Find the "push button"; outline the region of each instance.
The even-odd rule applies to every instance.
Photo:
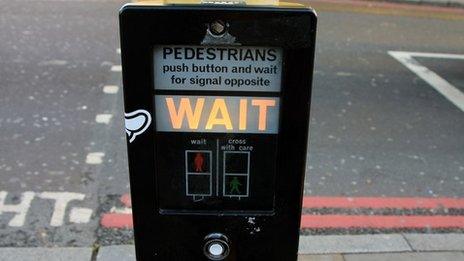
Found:
[[[229,252],[229,243],[227,238],[225,235],[218,233],[212,233],[205,237],[204,253],[206,257],[210,260],[223,260],[228,256]]]
[[[211,255],[215,256],[219,256],[223,255],[224,251],[224,246],[223,248],[222,244],[218,243],[215,242],[215,243],[210,244],[208,250]]]

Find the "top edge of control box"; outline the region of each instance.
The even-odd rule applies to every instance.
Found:
[[[132,3],[128,3],[127,5],[147,5],[154,6],[177,5],[211,5],[234,6],[262,6],[278,8],[311,8],[307,4],[309,3],[299,3],[289,2],[274,0],[136,0]]]
[[[165,45],[154,47],[153,61],[154,65],[154,86],[155,90],[184,90],[207,91],[234,91],[257,92],[280,92],[281,88],[282,62],[282,48],[278,47],[234,46],[198,46]]]

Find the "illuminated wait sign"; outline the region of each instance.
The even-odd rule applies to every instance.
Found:
[[[253,133],[274,134],[278,133],[279,98],[275,97],[242,97],[220,96],[192,96],[170,95],[155,95],[156,127],[157,131],[168,132],[210,132],[225,133],[229,132],[238,133]]]

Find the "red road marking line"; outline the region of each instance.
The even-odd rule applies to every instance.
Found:
[[[108,213],[102,215],[101,224],[103,227],[108,228],[133,228],[133,224],[132,215],[130,214],[109,213]]]
[[[361,216],[347,215],[303,215],[301,219],[301,228],[308,229],[335,228],[347,229],[348,228],[381,228],[385,229],[400,228],[464,228],[464,216],[371,216],[365,215]],[[101,222],[102,226],[106,228],[133,228],[132,215],[130,214],[116,214],[103,214]]]
[[[371,216],[365,215],[361,216],[345,215],[303,215],[301,221],[301,228],[311,229],[324,228],[340,228],[344,229],[351,228],[381,228],[385,229],[398,228],[464,228],[464,216]]]
[[[391,216],[369,215],[303,215],[301,221],[301,228],[340,228],[344,229],[352,227],[361,228],[464,228],[464,216]],[[386,198],[376,197],[303,197],[303,208],[340,208],[344,209],[361,208],[369,208],[378,209],[382,208],[405,209],[423,208],[427,209],[448,208],[453,208],[464,209],[464,199],[450,198],[423,198],[389,197]],[[133,228],[132,214],[114,213],[104,213],[101,219],[101,226],[108,228]],[[123,204],[127,207],[131,207],[130,194],[123,194],[120,199]]]
[[[464,198],[430,198],[408,197],[305,197],[303,198],[303,208],[372,208],[376,209],[383,208],[409,209],[420,208],[434,209],[441,208],[455,208],[460,209],[464,208]],[[131,201],[130,194],[125,194],[121,196],[121,202],[127,207],[131,207]]]
[[[347,209],[354,208],[372,208],[376,209],[385,208],[406,209],[423,208],[431,209],[444,208],[456,208],[460,209],[464,208],[464,199],[452,198],[425,198],[403,197],[384,197],[386,198],[378,197],[303,197],[303,208],[343,208]]]

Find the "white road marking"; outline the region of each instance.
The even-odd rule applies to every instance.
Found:
[[[38,196],[44,199],[50,199],[55,200],[55,204],[53,213],[51,218],[50,225],[53,226],[62,226],[63,224],[67,206],[71,201],[78,200],[82,201],[85,197],[85,195],[80,193],[64,192],[43,192]]]
[[[391,51],[388,53],[404,54],[414,57],[433,58],[452,59],[464,59],[464,55],[459,54],[455,54],[437,53],[433,53],[413,52],[407,52],[395,51]]]
[[[122,66],[120,65],[115,65],[111,66],[111,71],[116,72],[121,72],[122,70]]]
[[[70,222],[78,224],[82,224],[87,223],[89,222],[93,212],[93,210],[88,208],[80,208],[76,207],[71,209],[69,217]]]
[[[119,86],[115,85],[107,85],[103,87],[103,92],[109,94],[113,94],[118,93],[119,89]]]
[[[113,207],[110,209],[110,213],[127,214],[132,214],[132,208],[126,207],[121,208]]]
[[[5,191],[0,191],[0,215],[4,213],[14,213],[13,218],[8,222],[8,226],[13,227],[20,227],[24,226],[31,205],[36,197],[47,200],[54,200],[54,205],[53,210],[49,224],[54,227],[61,226],[64,224],[66,212],[69,203],[73,201],[81,201],[85,199],[85,194],[70,192],[35,192],[29,191],[21,193],[21,199],[19,203],[10,205],[4,204],[9,193]],[[93,210],[89,208],[78,207],[74,207],[70,210],[69,221],[73,223],[82,224],[89,222],[93,213]]]
[[[105,153],[101,152],[91,152],[93,153],[89,153],[86,157],[86,163],[89,164],[93,164],[91,165],[97,164],[101,164],[103,162],[103,158],[105,155]]]
[[[23,226],[29,209],[35,193],[30,191],[22,193],[21,200],[20,204],[10,205],[5,205],[5,201],[8,194],[6,191],[0,191],[0,216],[4,212],[11,212],[15,214],[11,220],[9,221],[8,225],[12,227],[19,227]]]
[[[434,72],[422,65],[416,60],[412,57],[442,58],[445,59],[464,59],[464,55],[452,54],[426,53],[392,51],[387,52],[397,60],[413,72],[430,85],[437,91],[464,112],[464,94],[457,88]]]
[[[351,76],[354,74],[347,72],[337,72],[336,75],[339,76],[343,76],[348,77],[346,76]]]
[[[100,123],[109,124],[113,115],[111,114],[97,114],[95,119],[97,123]]]
[[[64,60],[46,60],[48,61],[43,61],[38,64],[40,66],[63,66],[68,64],[68,62]]]

